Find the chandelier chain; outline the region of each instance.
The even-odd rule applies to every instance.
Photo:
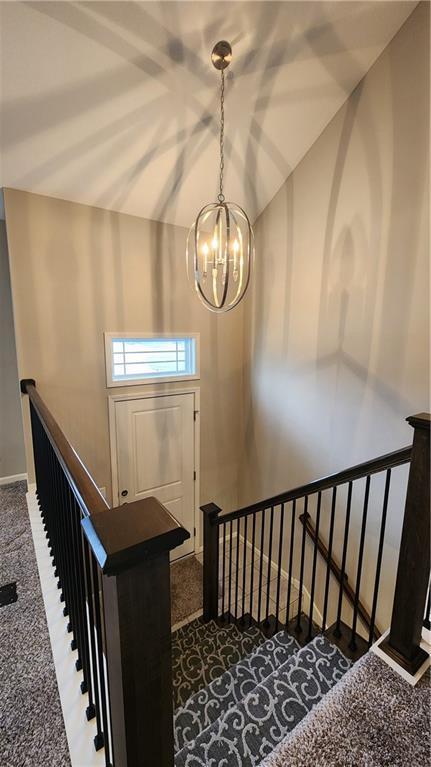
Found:
[[[221,73],[220,105],[220,170],[219,193],[218,198],[219,202],[223,203],[225,199],[223,191],[224,173],[224,103],[225,81],[224,71],[222,68]]]

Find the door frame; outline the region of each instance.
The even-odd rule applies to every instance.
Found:
[[[192,553],[196,554],[200,550],[201,530],[201,516],[199,512],[200,500],[200,387],[194,387],[185,389],[168,389],[129,393],[108,395],[108,410],[111,468],[112,502],[113,506],[120,504],[119,495],[117,438],[116,429],[116,403],[123,401],[165,397],[190,394],[194,394],[194,469],[196,476],[194,483],[194,549]]]

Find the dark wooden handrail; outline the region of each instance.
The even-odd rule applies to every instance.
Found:
[[[329,553],[327,548],[320,536],[316,535],[316,530],[312,522],[309,513],[301,514],[299,518],[301,522],[305,525],[306,532],[317,546],[319,552],[327,564],[329,562],[330,569],[339,584],[342,584],[342,588],[350,604],[354,607],[355,599],[355,593],[348,581],[348,577],[345,572],[343,578],[341,569],[333,556],[329,557]],[[359,599],[357,611],[359,616],[369,633],[371,629],[371,616]],[[381,632],[375,624],[374,626],[373,633],[376,640],[381,636]]]
[[[85,516],[101,511],[106,511],[109,506],[90,474],[73,447],[66,437],[36,389],[36,385],[34,379],[25,379],[20,382],[21,393],[28,395],[31,402],[39,417],[41,423],[70,483],[73,487],[75,495]]]
[[[245,517],[259,511],[286,503],[290,501],[302,498],[327,489],[331,489],[337,486],[411,462],[412,446],[409,446],[384,455],[298,487],[226,514],[220,514],[217,519],[218,525],[237,519]]]

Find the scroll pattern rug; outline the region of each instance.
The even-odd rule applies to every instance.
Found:
[[[212,724],[202,731],[193,741],[182,748],[175,756],[175,767],[206,767],[218,765],[229,767],[256,767],[283,739],[342,677],[351,664],[341,653],[322,636],[318,636],[311,642],[299,650],[245,696],[243,700],[226,711]]]

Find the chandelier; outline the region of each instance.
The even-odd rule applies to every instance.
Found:
[[[221,313],[233,309],[241,300],[245,294],[249,283],[254,252],[254,239],[252,227],[244,210],[236,203],[226,202],[223,189],[224,173],[224,118],[225,70],[230,64],[232,57],[232,48],[228,42],[220,41],[214,46],[211,57],[214,67],[220,71],[221,78],[220,95],[220,152],[219,193],[216,201],[205,205],[200,211],[188,234],[186,255],[188,275],[202,303],[213,312]]]

